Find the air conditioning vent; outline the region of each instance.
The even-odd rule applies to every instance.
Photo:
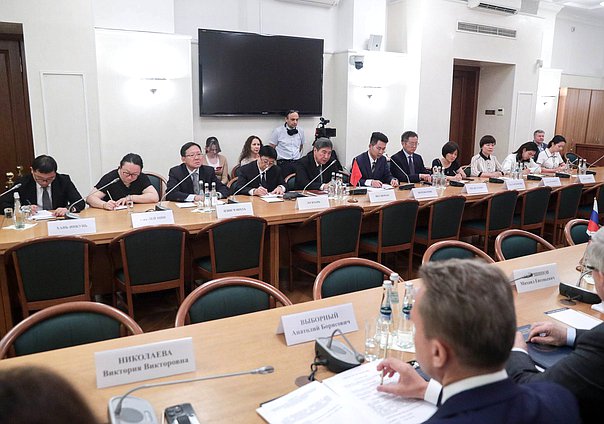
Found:
[[[468,7],[486,11],[498,13],[507,15],[511,15],[516,14],[521,7],[521,0],[467,0],[468,4]]]
[[[329,8],[337,6],[339,4],[340,0],[278,0],[280,1],[293,3],[304,4],[312,6],[326,7]]]
[[[458,21],[457,30],[461,32],[475,33],[514,39],[516,39],[517,34],[516,30],[473,23],[464,22]]]

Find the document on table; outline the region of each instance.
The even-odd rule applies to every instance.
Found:
[[[589,330],[603,322],[603,321],[581,312],[576,311],[568,308],[561,308],[554,310],[545,312],[546,315],[574,328]]]
[[[54,214],[51,212],[47,210],[38,210],[36,214],[32,215],[32,219],[37,221],[38,220],[44,220],[51,219],[55,218]]]
[[[366,188],[368,192],[369,191],[378,191],[394,189],[392,188],[394,187],[389,184],[383,183],[381,187],[358,187],[361,188]]]
[[[314,382],[300,388],[280,398],[262,405],[257,411],[266,421],[272,424],[283,423],[314,423],[353,422],[374,423],[378,424],[387,423],[422,423],[436,411],[436,406],[420,400],[404,399],[396,396],[378,392],[376,388],[380,383],[380,375],[376,369],[377,362],[372,362],[349,370],[326,380],[322,383]],[[398,374],[392,378],[383,380],[385,384],[398,381]]]
[[[262,200],[268,203],[281,202],[285,201],[284,200],[282,195],[270,194],[268,194],[260,197]]]

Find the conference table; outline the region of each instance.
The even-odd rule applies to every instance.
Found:
[[[96,388],[94,352],[192,336],[197,367],[195,372],[147,381],[147,383],[205,376],[252,369],[267,365],[274,365],[275,373],[266,375],[250,375],[165,387],[146,389],[135,394],[151,402],[160,417],[165,407],[190,401],[202,422],[263,422],[255,411],[259,404],[295,390],[295,378],[308,375],[314,356],[314,341],[287,347],[283,335],[275,334],[281,316],[331,306],[352,303],[359,330],[348,334],[351,343],[361,352],[364,347],[364,321],[378,316],[382,288],[367,290],[260,312],[192,325],[15,358],[0,360],[0,369],[23,366],[43,366],[61,374],[81,392],[101,422],[107,422],[107,401],[144,382],[135,383],[101,389]],[[575,269],[587,246],[583,244],[540,253],[494,264],[511,277],[512,270],[556,262],[561,281],[576,282],[580,273]],[[518,325],[549,319],[543,312],[562,307],[557,286],[519,294],[514,293]],[[588,305],[579,303],[569,307],[604,320],[604,315],[591,309]],[[390,350],[390,354],[405,360],[413,359],[413,354]],[[318,381],[330,377],[332,373],[320,367],[316,375]],[[415,287],[421,286],[421,280],[413,280]],[[399,284],[399,291],[403,290],[403,284]]]
[[[269,236],[268,247],[268,277],[264,278],[275,287],[279,287],[279,272],[281,261],[282,242],[285,224],[300,223],[319,210],[300,210],[296,208],[296,202],[290,200],[274,203],[268,203],[257,197],[239,195],[234,198],[240,202],[252,202],[254,215],[267,219]],[[2,215],[0,226],[0,336],[4,335],[14,324],[12,305],[16,305],[15,298],[15,288],[9,285],[7,275],[2,256],[6,250],[18,243],[38,237],[48,236],[47,224],[43,220],[33,227],[25,230],[13,230],[5,228],[11,224]],[[81,218],[95,218],[97,233],[82,235],[100,245],[106,245],[115,237],[131,229],[132,224],[127,210],[111,211],[88,208],[80,213]],[[216,212],[208,213],[193,212],[193,208],[181,208],[170,202],[164,202],[173,212],[175,224],[181,225],[194,234],[217,220]],[[368,195],[357,195],[350,198],[338,201],[330,199],[330,206],[347,205],[360,205],[367,213],[384,203],[370,203]],[[444,189],[437,190],[439,197],[462,195],[466,197],[466,203],[471,204],[479,201],[487,195],[463,195],[461,187],[448,186]],[[98,294],[111,293],[111,274],[104,273],[103,278],[93,281],[93,293]],[[486,182],[489,195],[506,189],[504,184],[489,183],[487,178],[473,178],[473,182]],[[394,190],[397,200],[411,198],[411,190]],[[601,168],[593,168],[597,172],[595,176],[595,184],[604,182],[604,172],[600,172]],[[152,205],[139,204],[134,207],[134,213],[147,211]],[[562,186],[576,182],[576,176],[560,179]],[[539,181],[525,180],[527,190],[537,186]],[[428,202],[433,199],[421,199],[420,205]],[[481,208],[472,208],[474,213],[481,213]],[[354,203],[348,202],[352,199],[358,201]],[[415,187],[422,187],[419,183]]]

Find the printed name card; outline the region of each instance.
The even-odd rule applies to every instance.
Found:
[[[463,188],[462,189],[461,193],[465,193],[471,195],[484,194],[488,194],[488,188],[486,184],[487,183],[472,183],[468,184],[465,184]]]
[[[557,271],[557,267],[555,263],[552,263],[513,271],[513,281],[515,282],[518,294],[557,285],[561,282]]]
[[[296,209],[303,211],[305,210],[320,209],[326,209],[330,207],[328,196],[324,195],[320,195],[322,196],[318,196],[300,197],[296,198]]]
[[[510,190],[525,190],[526,188],[525,183],[523,179],[505,179],[505,184],[507,189]]]
[[[587,183],[595,183],[595,178],[593,174],[586,174],[584,175],[577,175],[578,180],[579,182],[584,184]]]
[[[192,337],[179,339],[99,352],[95,352],[95,359],[97,388],[102,388],[190,372],[196,369]]]
[[[347,333],[358,330],[358,328],[353,307],[351,303],[340,305],[294,314],[286,315],[282,316],[279,326],[277,330],[277,334],[285,333],[286,342],[288,346],[314,340],[319,337],[326,337],[331,335],[335,329],[340,329],[343,333]]]
[[[243,203],[236,203],[217,205],[216,206],[217,217],[220,219],[229,218],[233,217],[254,215],[253,207],[251,202],[245,202]]]
[[[558,187],[561,186],[561,182],[559,177],[544,177],[543,176],[539,185],[540,186]]]
[[[380,203],[393,201],[397,200],[395,195],[394,190],[380,190],[378,191],[372,191],[368,192],[370,203]]]
[[[417,200],[427,199],[432,198],[438,197],[438,194],[435,187],[422,187],[418,188],[412,188],[411,193],[411,197]]]
[[[138,228],[148,226],[152,226],[164,224],[174,224],[173,210],[168,210],[164,211],[153,211],[141,213],[132,213],[131,218],[133,228]]]
[[[47,227],[48,235],[52,236],[63,235],[68,235],[91,234],[96,233],[96,223],[95,218],[85,218],[83,219],[65,220],[51,221],[47,222]]]

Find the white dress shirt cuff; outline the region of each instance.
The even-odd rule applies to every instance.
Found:
[[[442,385],[434,379],[430,379],[424,395],[424,400],[434,405],[437,405],[439,397],[442,390]]]
[[[571,347],[574,345],[576,337],[576,329],[574,328],[569,327],[568,329],[567,327],[567,338],[566,345]]]
[[[372,186],[372,181],[374,180],[370,179],[366,179],[368,180],[365,180],[365,186],[370,187]]]
[[[195,200],[195,196],[197,195],[194,194],[190,194],[190,196],[189,194],[185,200],[187,202],[193,202]]]

